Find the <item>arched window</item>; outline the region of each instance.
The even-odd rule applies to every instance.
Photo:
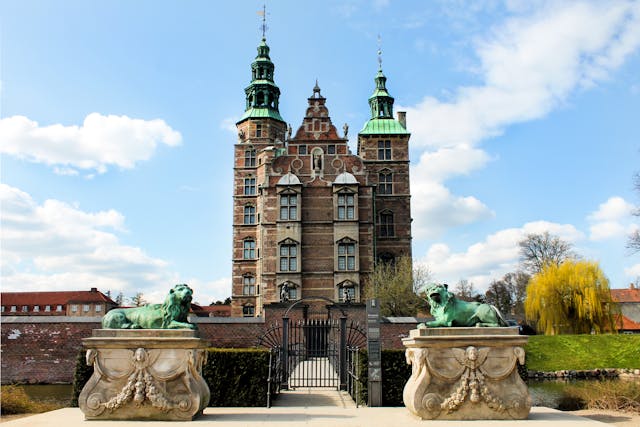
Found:
[[[378,178],[378,184],[377,193],[385,195],[388,194],[393,194],[393,184],[392,186],[393,179],[393,175],[391,171],[387,169],[380,171]]]
[[[251,149],[247,149],[244,154],[244,166],[247,167],[255,167],[256,165],[256,150],[252,148]]]
[[[251,239],[247,239],[243,241],[243,259],[255,259],[256,244],[255,240]]]
[[[338,301],[342,303],[356,302],[356,284],[348,280],[346,280],[338,285]]]
[[[256,295],[256,291],[255,278],[253,275],[247,275],[243,276],[243,295]]]
[[[395,265],[396,259],[394,254],[387,252],[385,252],[378,255],[378,263],[382,263],[390,265]]]
[[[379,237],[391,237],[395,236],[394,225],[394,216],[393,212],[388,210],[380,211],[379,222],[379,232],[380,230]]]
[[[255,224],[256,217],[255,213],[256,207],[251,205],[246,205],[244,208],[244,219],[243,223],[246,224]]]

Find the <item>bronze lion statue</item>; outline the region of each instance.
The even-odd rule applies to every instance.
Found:
[[[469,302],[457,299],[453,293],[449,292],[447,284],[434,284],[427,288],[425,292],[427,301],[430,305],[432,314],[435,320],[421,324],[427,327],[467,327],[471,326],[484,327],[504,327],[509,326],[497,308],[490,304],[475,302]]]
[[[197,329],[196,325],[188,322],[187,317],[189,312],[193,291],[187,284],[176,284],[169,292],[163,304],[150,304],[140,307],[114,309],[106,313],[102,320],[102,327],[106,329]]]

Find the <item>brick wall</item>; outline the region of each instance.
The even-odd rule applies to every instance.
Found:
[[[77,356],[82,348],[82,339],[90,337],[93,329],[100,328],[100,318],[92,317],[68,317],[4,316],[0,325],[2,357],[1,361],[2,383],[72,383]],[[194,320],[199,324],[200,336],[213,347],[234,348],[256,347],[260,338],[274,326],[282,324],[282,317],[288,307],[283,304],[272,304],[266,311],[266,316],[259,318],[215,318],[201,317]],[[382,349],[403,349],[401,338],[407,336],[418,322],[403,318],[401,322],[396,319],[383,319],[381,326]],[[359,322],[366,330],[366,314],[364,305],[342,306],[351,321]],[[288,314],[292,322],[304,317],[305,308],[297,305]],[[341,314],[339,308],[332,308],[332,318],[339,318]],[[309,312],[318,312],[319,307],[306,308]],[[280,335],[276,332],[273,336],[277,339]]]

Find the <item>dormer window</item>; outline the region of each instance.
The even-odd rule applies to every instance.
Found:
[[[280,212],[279,216],[280,220],[297,220],[298,204],[298,197],[297,193],[280,193]]]

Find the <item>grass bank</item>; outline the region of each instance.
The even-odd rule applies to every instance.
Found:
[[[0,401],[1,415],[39,413],[58,409],[63,406],[54,403],[42,402],[36,401],[30,398],[22,387],[18,385],[1,385]]]
[[[575,370],[582,370],[606,368],[620,368],[635,369],[640,368],[640,335],[621,335],[566,335],[546,336],[542,335],[530,336],[526,349],[526,359],[527,369],[539,371]]]

